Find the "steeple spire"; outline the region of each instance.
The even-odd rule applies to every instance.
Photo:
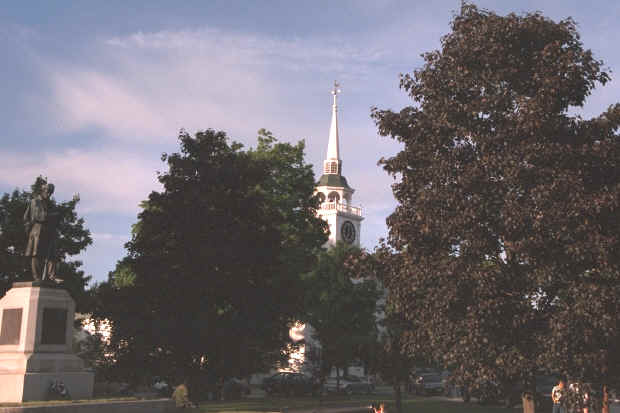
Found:
[[[337,97],[340,92],[339,85],[335,80],[332,92],[333,97],[332,116],[329,137],[326,159],[324,162],[324,174],[341,174],[341,168],[342,162],[339,155],[339,140],[337,114]]]

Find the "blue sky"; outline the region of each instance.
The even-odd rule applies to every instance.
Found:
[[[452,13],[459,8],[460,0],[414,1],[230,1],[15,1],[2,1],[0,9],[0,144],[0,193],[29,186],[38,174],[44,175],[57,185],[57,199],[68,199],[75,193],[82,195],[79,210],[93,234],[94,242],[81,257],[86,272],[101,282],[124,254],[123,244],[129,239],[130,227],[139,211],[138,203],[158,187],[156,171],[165,169],[160,160],[161,153],[177,151],[177,130],[219,129],[247,145],[254,145],[258,128],[267,128],[284,141],[306,140],[308,160],[319,174],[326,149],[331,110],[330,88],[335,79],[342,84],[339,113],[343,173],[355,189],[354,203],[363,207],[362,245],[371,249],[386,232],[385,219],[395,205],[390,189],[391,178],[375,165],[380,157],[395,154],[399,145],[378,135],[369,114],[372,107],[399,109],[410,102],[398,88],[398,74],[409,72],[423,64],[419,54],[438,48],[440,37],[448,32]],[[572,16],[578,23],[584,44],[612,70],[612,80],[620,69],[620,1],[585,2],[568,0],[512,1],[477,1],[477,5],[501,13],[539,10],[556,20]],[[596,91],[582,112],[592,117],[620,98],[618,82],[614,80]]]

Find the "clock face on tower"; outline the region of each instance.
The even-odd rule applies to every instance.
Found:
[[[352,222],[349,221],[345,221],[342,226],[341,229],[342,239],[346,242],[350,244],[351,244],[355,241],[356,237],[356,232],[355,227]]]

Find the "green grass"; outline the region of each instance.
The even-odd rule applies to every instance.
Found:
[[[523,411],[521,407],[512,409],[508,409],[500,406],[483,406],[476,403],[466,403],[455,401],[438,400],[430,398],[431,399],[420,399],[408,400],[403,403],[403,412],[408,413],[515,413]],[[393,412],[396,410],[388,403],[386,406],[387,413]]]
[[[317,397],[298,397],[290,398],[278,397],[250,398],[242,400],[223,402],[206,402],[200,405],[200,411],[212,413],[223,412],[279,412],[283,410],[304,410],[314,409],[320,407],[352,407],[367,406],[377,401],[377,397],[351,396],[330,396],[320,399]]]
[[[267,412],[281,412],[310,411],[320,408],[366,407],[373,403],[385,402],[387,413],[395,413],[393,395],[382,393],[380,394],[347,396],[343,395],[329,395],[320,399],[316,397],[299,397],[289,398],[281,397],[249,398],[235,401],[215,402],[205,402],[199,406],[199,411],[206,413],[244,413]],[[405,395],[403,401],[403,413],[516,413],[521,412],[521,408],[509,409],[497,406],[481,406],[475,403],[465,403],[437,398],[416,397]],[[43,401],[20,403],[1,403],[0,407],[13,406],[30,406],[66,403],[82,403],[126,401],[137,400],[133,397],[123,397],[119,398],[102,398],[76,401]]]
[[[110,397],[106,398],[98,398],[79,400],[56,400],[38,401],[34,401],[19,403],[0,403],[0,407],[32,406],[43,405],[65,404],[70,403],[74,404],[77,403],[90,403],[111,402],[134,401],[139,399],[135,397]]]
[[[387,413],[395,412],[392,395],[381,394],[380,395],[358,396],[333,396],[325,397],[321,400],[310,397],[250,399],[245,399],[240,401],[218,402],[207,402],[200,405],[200,412],[209,413],[230,413],[271,412],[313,410],[319,408],[358,407],[364,407],[377,402],[385,402]],[[436,398],[408,397],[403,400],[403,413],[515,413],[520,412],[522,408],[509,409],[498,406],[482,406],[475,403],[466,403]]]

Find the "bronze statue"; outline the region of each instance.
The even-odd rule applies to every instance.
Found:
[[[31,267],[33,280],[38,281],[50,279],[55,280],[56,264],[54,246],[55,246],[56,228],[59,218],[57,213],[50,212],[51,203],[50,198],[54,191],[54,185],[45,183],[39,192],[31,201],[24,215],[24,221],[28,238],[27,245],[24,256],[31,256]]]

